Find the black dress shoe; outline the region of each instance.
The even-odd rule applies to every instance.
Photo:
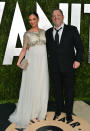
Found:
[[[14,128],[19,131],[22,131],[26,128]]]
[[[35,121],[31,120],[32,123],[35,123]]]
[[[66,116],[67,124],[73,121],[72,116],[71,114],[67,114]]]
[[[53,120],[56,120],[59,116],[60,114],[61,116],[61,112],[57,112],[59,113],[55,112],[55,114]]]

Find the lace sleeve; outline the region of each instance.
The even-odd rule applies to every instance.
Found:
[[[23,48],[28,48],[26,47],[30,44],[28,44],[29,42],[29,38],[27,34],[25,32],[23,39]]]

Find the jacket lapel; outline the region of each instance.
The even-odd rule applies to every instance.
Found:
[[[61,45],[66,35],[67,31],[67,25],[64,24],[64,28],[62,34],[60,42],[60,46]]]
[[[56,44],[56,41],[54,40],[53,33],[53,26],[51,29],[51,39],[54,44]]]
[[[61,45],[67,33],[67,26],[68,25],[64,24],[64,27],[61,38],[59,45]],[[56,44],[56,43],[53,37],[53,28],[52,26],[51,31],[50,37],[52,42]]]
[[[53,37],[53,28],[51,28],[51,39],[54,43],[55,41]]]

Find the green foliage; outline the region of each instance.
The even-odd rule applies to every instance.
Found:
[[[17,100],[19,95],[19,91],[21,82],[22,70],[17,67],[16,65],[18,57],[14,57],[13,64],[11,65],[2,65],[6,48],[10,30],[11,28],[12,21],[16,5],[16,2],[18,1],[24,22],[27,30],[30,28],[28,21],[28,17],[30,13],[36,10],[36,2],[38,2],[42,9],[45,13],[49,20],[51,21],[51,14],[53,9],[58,7],[59,5],[59,3],[69,3],[69,25],[70,23],[71,7],[71,3],[80,3],[82,4],[81,11],[82,11],[81,18],[81,30],[80,30],[84,48],[84,55],[83,60],[81,64],[81,67],[76,71],[75,88],[75,101],[76,99],[83,100],[90,100],[90,64],[88,64],[88,52],[89,38],[88,40],[89,32],[89,28],[90,14],[84,14],[84,4],[89,4],[90,2],[90,0],[36,0],[38,1],[34,0],[2,0],[2,1],[6,2],[4,11],[1,24],[0,25],[0,103],[11,102],[16,102]],[[54,101],[54,99],[52,81],[50,81],[50,100]],[[17,48],[21,47],[21,43],[18,37],[17,44]]]

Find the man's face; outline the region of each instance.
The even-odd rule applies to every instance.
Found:
[[[53,24],[57,27],[59,27],[63,22],[64,17],[60,11],[59,10],[55,10],[54,12],[53,10],[52,18]]]

